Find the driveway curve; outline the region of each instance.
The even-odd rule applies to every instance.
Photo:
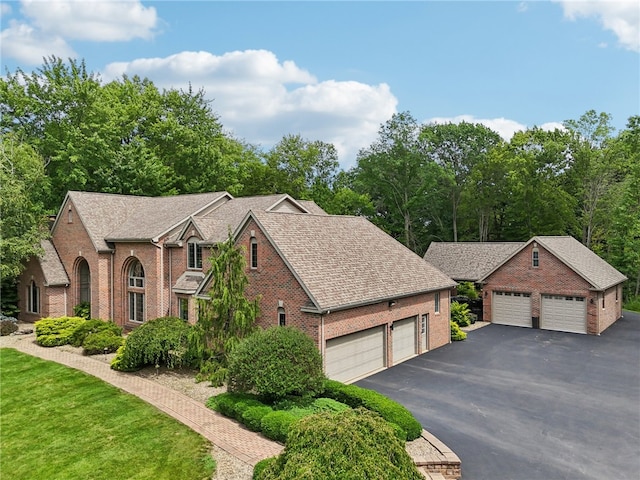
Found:
[[[493,325],[469,332],[466,342],[457,342],[420,356],[360,381],[358,385],[376,390],[395,399],[411,410],[427,429],[455,451],[461,459],[463,480],[507,479],[514,480],[600,480],[604,479],[633,480],[640,478],[640,314],[624,311],[624,317],[599,336],[593,336]]]

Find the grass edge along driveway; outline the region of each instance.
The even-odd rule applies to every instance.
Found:
[[[139,399],[87,374],[55,363],[30,356],[9,348],[1,348],[0,353],[0,471],[11,476],[12,480],[63,479],[110,479],[114,478],[168,480],[192,480],[210,478],[216,465],[210,454],[210,442],[180,423]]]

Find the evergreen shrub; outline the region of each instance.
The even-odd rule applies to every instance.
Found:
[[[85,318],[77,317],[59,317],[55,318],[47,317],[35,322],[36,343],[42,346],[50,347],[69,344],[76,329],[86,322]]]

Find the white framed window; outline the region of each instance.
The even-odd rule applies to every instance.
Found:
[[[286,315],[285,311],[283,307],[279,307],[278,310],[278,325],[282,327],[285,326],[286,326]]]
[[[31,282],[27,290],[27,311],[30,313],[40,313],[40,288],[36,285],[35,281],[31,281]]]
[[[257,241],[255,237],[251,237],[250,248],[250,265],[252,269],[257,269],[258,265],[258,246]]]
[[[198,243],[198,239],[194,237],[194,238],[189,239],[187,244],[188,250],[188,261],[187,265],[189,269],[202,269],[202,246]]]
[[[130,266],[128,276],[128,284],[129,290],[128,294],[129,306],[129,320],[135,322],[144,322],[145,318],[145,273],[142,264],[136,259]]]
[[[539,267],[539,250],[536,248],[535,247],[532,251],[532,267],[537,268]]]
[[[440,292],[436,292],[434,296],[434,307],[435,313],[440,313]]]

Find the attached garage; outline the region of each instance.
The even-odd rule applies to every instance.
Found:
[[[494,291],[493,295],[492,312],[492,322],[499,324],[532,328],[531,309],[531,293],[525,293]]]
[[[544,329],[585,334],[587,333],[586,310],[586,301],[585,297],[549,295],[542,295],[540,327]]]
[[[386,364],[385,357],[385,326],[380,326],[333,339],[327,340],[325,356],[325,373],[328,378],[344,382],[350,381],[367,375],[377,370],[384,368]]]
[[[393,322],[392,326],[393,362],[394,365],[399,363],[413,356],[417,353],[416,348],[417,344],[416,339],[417,328],[416,323],[416,317],[409,318]]]

